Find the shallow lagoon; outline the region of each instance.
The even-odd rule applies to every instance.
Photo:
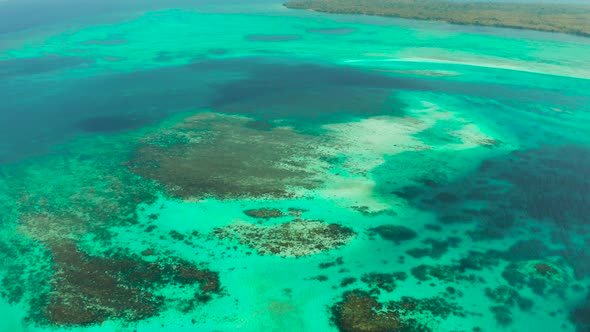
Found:
[[[5,33],[0,49],[0,137],[2,233],[0,237],[2,314],[1,331],[75,330],[80,331],[230,331],[234,330],[349,331],[588,331],[590,305],[589,146],[590,64],[588,39],[552,34],[369,17],[328,15],[286,10],[276,2],[173,5],[132,5],[81,19]]]

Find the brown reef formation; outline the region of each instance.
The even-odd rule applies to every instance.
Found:
[[[289,222],[277,225],[263,226],[255,225],[247,223],[238,223],[219,228],[213,231],[218,238],[225,239],[237,240],[242,244],[254,249],[261,255],[266,254],[284,256],[304,256],[314,254],[341,246],[349,242],[355,237],[356,233],[350,228],[336,224],[332,224],[321,221],[311,220],[296,219]]]
[[[310,189],[316,187],[320,182],[309,161],[317,155],[313,148],[314,137],[300,134],[289,128],[284,127],[261,130],[249,128],[248,123],[253,120],[247,118],[209,113],[202,113],[186,119],[175,126],[162,129],[140,141],[128,165],[131,171],[144,177],[155,180],[165,186],[169,194],[185,199],[212,197],[220,199],[287,197],[295,196],[298,188]]]
[[[416,299],[403,296],[401,300],[382,303],[373,296],[366,292],[359,290],[354,290],[343,294],[342,300],[331,307],[332,321],[340,331],[347,332],[426,332],[431,331],[430,325],[440,318],[445,318],[452,314],[459,314],[459,308],[439,298]]]
[[[380,294],[381,289],[386,292],[393,292],[397,286],[396,283],[397,280],[402,281],[406,280],[407,276],[406,272],[386,273],[382,273],[373,272],[364,274],[361,278],[361,281],[365,283],[371,289],[370,294]]]
[[[263,208],[259,208],[261,209],[252,209],[243,211],[245,214],[253,218],[267,219],[281,217],[286,215],[279,209]]]
[[[392,225],[387,224],[379,226],[369,229],[369,235],[373,236],[373,235],[377,234],[385,240],[391,241],[397,244],[401,242],[411,240],[417,237],[417,233],[414,231],[404,226]]]
[[[174,303],[188,311],[222,292],[217,273],[199,268],[188,262],[177,259],[172,259],[168,261],[146,262],[135,256],[121,257],[103,257],[88,255],[70,241],[50,248],[53,260],[53,275],[50,281],[50,291],[31,301],[31,314],[29,318],[37,324],[63,326],[86,326],[100,323],[106,320],[118,319],[124,322],[131,322],[151,317],[166,309],[168,304]],[[166,285],[177,285],[187,292],[194,294],[191,299],[175,299],[161,294],[156,295],[159,289]]]

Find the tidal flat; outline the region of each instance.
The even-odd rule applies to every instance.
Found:
[[[10,27],[1,24],[0,64],[0,332],[49,331],[115,332],[186,331],[545,331],[588,332],[590,322],[590,64],[590,38],[542,32],[474,27],[382,17],[335,15],[287,9],[279,1],[263,0],[247,4],[229,0],[220,2],[146,3],[126,2],[107,13],[85,14],[84,19],[24,21]]]

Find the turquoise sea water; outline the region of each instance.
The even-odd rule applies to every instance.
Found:
[[[278,1],[164,2],[129,1],[76,6],[66,1],[40,5],[33,16],[25,3],[0,3],[0,331],[590,331],[590,39],[556,34],[373,17],[330,15],[284,9]]]

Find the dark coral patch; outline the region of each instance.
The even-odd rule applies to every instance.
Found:
[[[328,279],[328,277],[323,275],[320,275],[310,278],[312,280],[316,280],[322,282],[327,281]]]
[[[470,269],[475,270],[482,270],[485,268],[496,266],[498,265],[503,254],[504,253],[497,251],[491,250],[484,253],[475,251],[470,251],[467,257],[465,257],[459,260],[459,266],[461,270],[466,270]]]
[[[286,215],[279,209],[263,208],[259,208],[261,209],[253,209],[242,211],[248,216],[254,218],[267,219],[281,217]]]
[[[546,147],[534,150],[520,151],[513,153],[510,164],[495,165],[511,170],[494,175],[515,185],[514,198],[518,200],[514,202],[519,208],[523,208],[532,217],[539,220],[549,219],[560,224],[564,224],[568,222],[583,223],[587,220],[587,208],[590,204],[590,179],[585,175],[590,166],[590,150],[580,146],[559,146],[555,147]]]
[[[288,213],[290,216],[297,217],[301,217],[301,216],[303,213],[309,211],[305,209],[293,208],[288,208]]]
[[[341,280],[340,287],[346,287],[357,282],[357,278],[353,277],[347,277]]]
[[[434,200],[441,203],[454,203],[459,201],[459,196],[458,198],[455,194],[447,192],[441,192],[434,197]]]
[[[511,246],[506,253],[506,258],[513,261],[522,260],[528,260],[541,259],[546,257],[550,255],[551,251],[542,241],[538,240],[529,240],[525,241],[520,241]]]
[[[456,237],[450,237],[445,240],[438,240],[430,238],[423,241],[423,243],[430,245],[430,248],[417,248],[408,250],[407,253],[411,256],[417,258],[421,258],[427,256],[434,258],[439,258],[443,256],[447,252],[449,247],[456,248],[461,241],[461,239]]]
[[[199,303],[203,297],[221,293],[221,288],[217,273],[198,268],[187,262],[179,260],[166,262],[147,262],[135,257],[101,257],[88,255],[70,242],[51,247],[54,274],[50,281],[51,291],[32,301],[31,315],[30,319],[38,323],[61,326],[86,326],[100,323],[106,320],[118,319],[127,322],[140,320],[156,315],[165,308],[165,303],[171,299],[153,294],[158,288],[168,284],[176,284],[184,287],[185,291],[194,293],[193,299],[184,301],[183,305],[193,307]]]
[[[398,301],[391,301],[384,303],[379,303],[375,297],[364,291],[354,290],[343,294],[342,300],[331,307],[332,321],[340,331],[351,332],[427,332],[432,330],[427,326],[433,318],[445,318],[452,314],[460,314],[460,308],[438,297],[433,298],[417,299],[409,297],[403,297]]]
[[[404,326],[397,312],[378,312],[384,307],[376,299],[364,292],[357,290],[344,294],[342,302],[337,303],[332,308],[332,320],[341,332],[352,332],[365,331],[369,332],[390,331],[403,331]]]
[[[330,262],[321,263],[317,266],[321,269],[324,269],[335,266],[344,264],[343,259],[343,257],[339,257],[335,260]]]
[[[377,234],[381,236],[385,240],[391,241],[397,244],[401,242],[411,240],[417,237],[417,233],[409,228],[403,226],[391,225],[382,225],[377,227],[369,229],[369,235]]]
[[[398,214],[393,210],[389,209],[377,211],[371,211],[369,207],[367,206],[352,206],[351,208],[361,213],[365,216],[375,216],[384,215],[395,216]]]
[[[404,296],[398,301],[391,301],[387,303],[387,309],[391,310],[395,310],[401,314],[420,313],[426,313],[434,317],[446,318],[449,316],[454,314],[459,315],[462,313],[459,307],[451,303],[440,297],[424,298],[420,299]],[[409,331],[422,331],[417,329],[415,330],[406,330]],[[420,325],[418,321],[418,326]]]
[[[555,268],[545,263],[539,263],[534,265],[536,272],[544,276],[549,276],[557,274],[558,272]]]
[[[441,281],[448,282],[454,282],[460,280],[475,280],[475,275],[466,275],[455,265],[434,265],[432,266],[423,264],[412,268],[411,273],[414,277],[420,281],[425,281],[433,279],[431,278],[437,279]]]
[[[590,266],[587,262],[590,257],[588,246],[572,248],[578,232],[585,232],[590,201],[590,180],[586,175],[590,165],[590,148],[580,145],[562,145],[560,146],[542,146],[536,149],[518,151],[509,155],[487,160],[471,175],[463,177],[459,181],[445,183],[436,177],[436,187],[423,183],[420,176],[416,185],[395,186],[394,181],[386,182],[403,156],[392,157],[391,161],[383,165],[377,174],[383,178],[379,180],[380,191],[396,194],[406,199],[412,204],[424,210],[435,211],[441,224],[462,223],[472,223],[476,227],[467,233],[474,241],[489,241],[509,237],[522,226],[538,230],[556,229],[551,238],[555,244],[564,244],[567,249],[560,251],[550,251],[541,240],[524,241],[512,247],[505,257],[511,261],[520,260],[543,259],[551,255],[560,255],[573,267],[578,278],[590,275]],[[424,158],[420,153],[411,153],[417,158]],[[418,255],[422,255],[425,251],[414,251]]]
[[[563,295],[571,278],[555,265],[544,262],[536,261],[514,261],[506,266],[501,276],[512,286],[518,288],[528,287],[535,293],[542,296],[547,292]]]
[[[426,229],[432,231],[438,232],[442,231],[442,227],[440,225],[432,224],[428,224],[423,227]]]
[[[361,281],[367,284],[372,289],[371,293],[375,293],[379,294],[381,290],[388,292],[393,292],[396,287],[396,280],[402,281],[407,278],[407,274],[403,272],[393,273],[381,273],[373,272],[365,274],[361,277]]]
[[[489,308],[491,312],[492,312],[497,323],[502,326],[507,326],[513,323],[512,313],[512,309],[515,305],[519,306],[521,310],[527,311],[531,309],[533,305],[532,300],[521,296],[516,290],[507,286],[500,286],[493,289],[489,288],[485,289],[485,295],[495,304]]]

